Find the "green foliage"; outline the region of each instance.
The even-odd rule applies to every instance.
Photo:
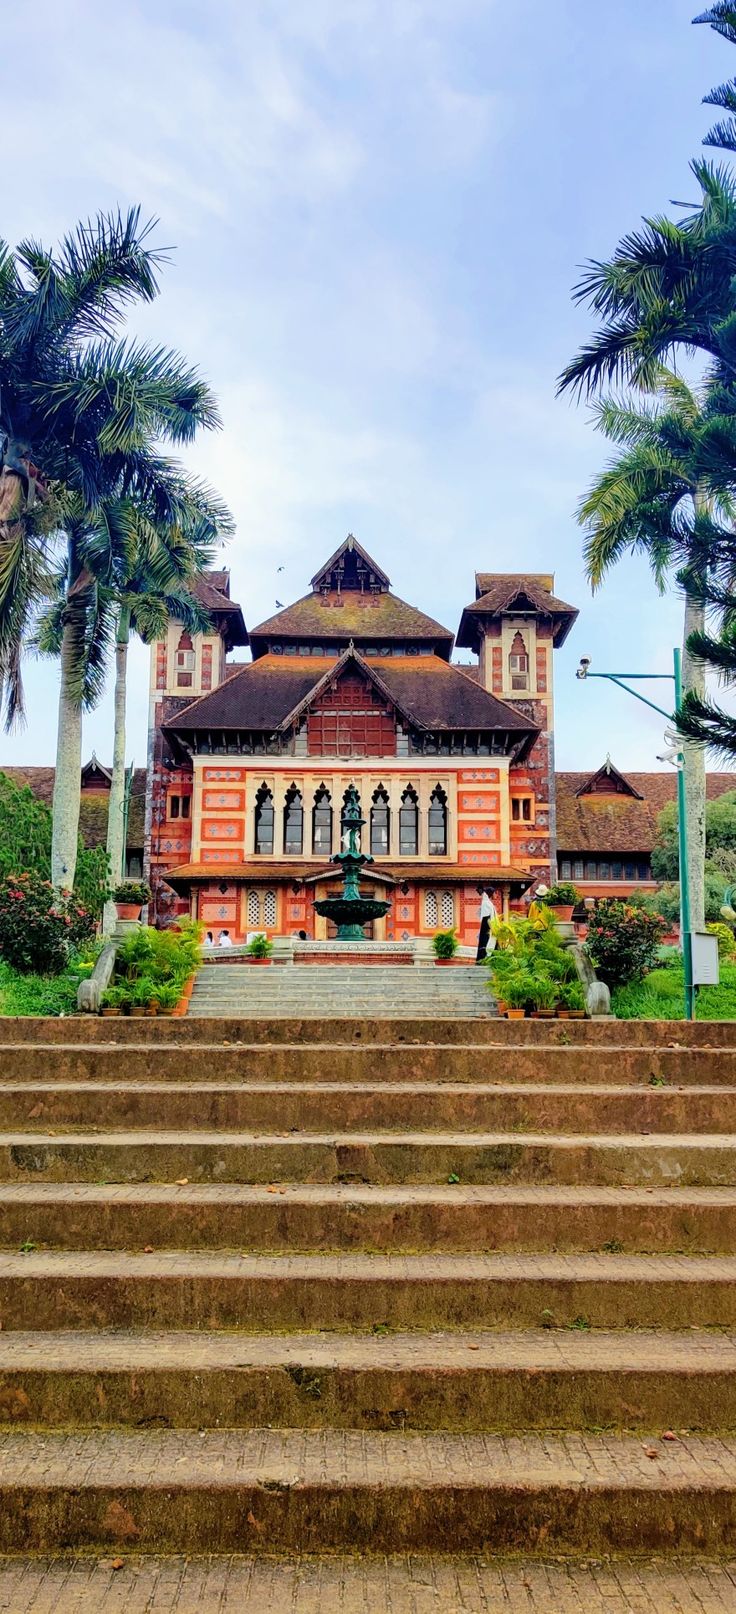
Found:
[[[200,959],[200,926],[187,920],[178,927],[160,931],[150,927],[139,927],[127,936],[116,954],[114,980],[102,1003],[106,1004],[110,990],[114,995],[108,1006],[127,1009],[134,1005],[147,1007],[152,1002],[165,1009],[172,1009],[179,1000],[186,981],[198,966]]]
[[[270,957],[273,950],[273,944],[267,936],[260,934],[256,934],[252,939],[247,949],[248,954],[254,958],[264,959]]]
[[[616,988],[612,994],[612,1009],[618,1019],[682,1020],[684,1015],[684,978],[681,959],[674,966],[654,970],[643,980]],[[716,987],[702,987],[696,991],[696,1018],[700,1020],[727,1021],[736,1020],[736,963],[723,959],[720,966],[720,984]]]
[[[57,1017],[76,1013],[78,987],[81,980],[89,974],[94,964],[94,957],[98,949],[96,945],[84,947],[82,955],[74,956],[60,974],[54,976],[34,973],[20,973],[0,958],[0,1016],[40,1016]]]
[[[722,921],[707,923],[706,928],[709,933],[716,936],[718,940],[719,959],[732,959],[736,953],[736,938],[732,929],[728,924]]]
[[[577,906],[581,899],[580,893],[572,883],[564,882],[558,882],[536,898],[545,906],[551,907],[566,906]]]
[[[442,931],[437,931],[433,937],[432,944],[436,959],[450,959],[456,954],[458,947],[458,939],[453,929]]]
[[[729,791],[706,804],[705,818],[706,826],[706,860],[713,861],[720,853],[736,854],[736,792]],[[676,881],[679,874],[677,803],[669,802],[661,811],[657,820],[657,835],[652,854],[652,872],[655,879],[665,881]],[[727,866],[722,872],[729,874]]]
[[[16,877],[11,875],[0,881],[0,952],[8,964],[21,973],[57,975],[65,968],[74,949],[90,937],[94,929],[94,918],[72,897],[61,897],[55,894],[50,882],[36,874],[24,873]]]
[[[497,945],[487,960],[494,994],[511,1007],[530,1009],[550,1008],[563,1003],[568,989],[577,982],[577,971],[573,954],[564,946],[549,908],[532,902],[527,918],[494,921],[492,929]]]
[[[0,770],[0,877],[31,871],[50,880],[51,866],[52,816],[48,806],[37,799],[28,785],[19,785]],[[103,848],[84,849],[80,838],[74,889],[75,895],[96,921],[100,918],[109,889],[107,856]]]
[[[618,899],[612,898],[600,901],[589,925],[586,948],[600,975],[611,986],[622,984],[639,978],[653,965],[667,927],[661,916]]]
[[[645,895],[643,906],[649,911],[661,915],[671,929],[679,927],[680,911],[680,898],[679,883],[674,881],[663,884],[656,892]],[[720,921],[726,887],[731,882],[708,861],[705,868],[704,890],[705,898],[705,917],[707,922],[716,923]]]
[[[151,895],[150,886],[144,882],[128,880],[116,885],[113,892],[113,900],[123,905],[135,905],[142,906],[150,901]]]

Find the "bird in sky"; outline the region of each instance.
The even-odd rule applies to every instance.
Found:
[[[277,608],[279,608],[279,609],[283,608],[283,602],[281,602],[277,599],[275,602]]]

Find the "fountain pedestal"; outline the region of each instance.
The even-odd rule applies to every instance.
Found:
[[[384,916],[391,906],[388,901],[361,897],[358,878],[362,869],[373,862],[373,858],[360,851],[360,832],[366,821],[362,815],[357,788],[351,784],[346,793],[341,820],[342,851],[333,856],[332,861],[340,868],[343,881],[343,894],[339,897],[325,898],[315,904],[317,913],[333,921],[337,926],[337,940],[342,941],[365,941],[364,928],[369,921]]]

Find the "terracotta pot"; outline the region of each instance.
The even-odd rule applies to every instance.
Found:
[[[506,1012],[507,1016],[510,1020],[517,1020],[525,1018],[525,1010],[522,1008],[509,1007]]]
[[[119,1007],[103,1007],[100,1014],[104,1017],[120,1017],[122,1012]]]
[[[570,905],[550,906],[550,910],[557,922],[562,923],[571,922],[574,911],[574,904]]]
[[[115,904],[118,917],[121,920],[139,920],[142,909],[142,904],[117,903]]]
[[[449,958],[435,958],[435,964],[441,967],[452,965],[455,961],[453,956]]]
[[[273,961],[271,958],[261,957],[250,957],[249,962],[254,965],[271,965]]]
[[[569,1019],[571,1016],[571,1011],[561,1008],[556,1011],[558,1019]]]
[[[569,1011],[569,1018],[578,1020],[582,1020],[586,1018],[586,1010],[575,1010],[573,1011]]]
[[[134,1005],[136,1004],[130,1006],[128,1013],[134,1017],[145,1017],[149,1011],[142,1005]]]
[[[496,1001],[499,1014],[503,1015],[507,1014],[508,1006],[504,1000],[497,998]]]

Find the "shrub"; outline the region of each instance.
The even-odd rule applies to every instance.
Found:
[[[94,919],[75,898],[56,894],[50,882],[35,874],[25,873],[16,877],[11,875],[0,881],[0,955],[19,972],[58,975],[65,967],[74,948],[89,938],[94,930]]]
[[[436,931],[432,941],[433,949],[437,959],[451,959],[458,950],[458,941],[454,930]]]
[[[247,949],[248,954],[254,958],[269,958],[273,950],[273,943],[264,935],[260,934],[256,934],[252,939]]]
[[[724,922],[706,923],[706,930],[711,934],[717,936],[719,957],[732,959],[736,951],[736,939],[730,926]]]
[[[124,881],[116,886],[113,893],[113,899],[116,903],[143,906],[151,899],[151,889],[145,882],[131,881]]]
[[[656,963],[658,950],[668,926],[660,916],[616,898],[600,900],[589,926],[586,948],[599,973],[610,986],[617,986],[640,978]]]
[[[581,900],[581,895],[573,884],[566,882],[559,882],[551,886],[546,892],[538,894],[537,901],[547,907],[568,906],[577,906]]]
[[[571,1011],[582,1011],[586,1008],[584,990],[579,979],[570,980],[562,984],[558,997],[559,1007]]]

